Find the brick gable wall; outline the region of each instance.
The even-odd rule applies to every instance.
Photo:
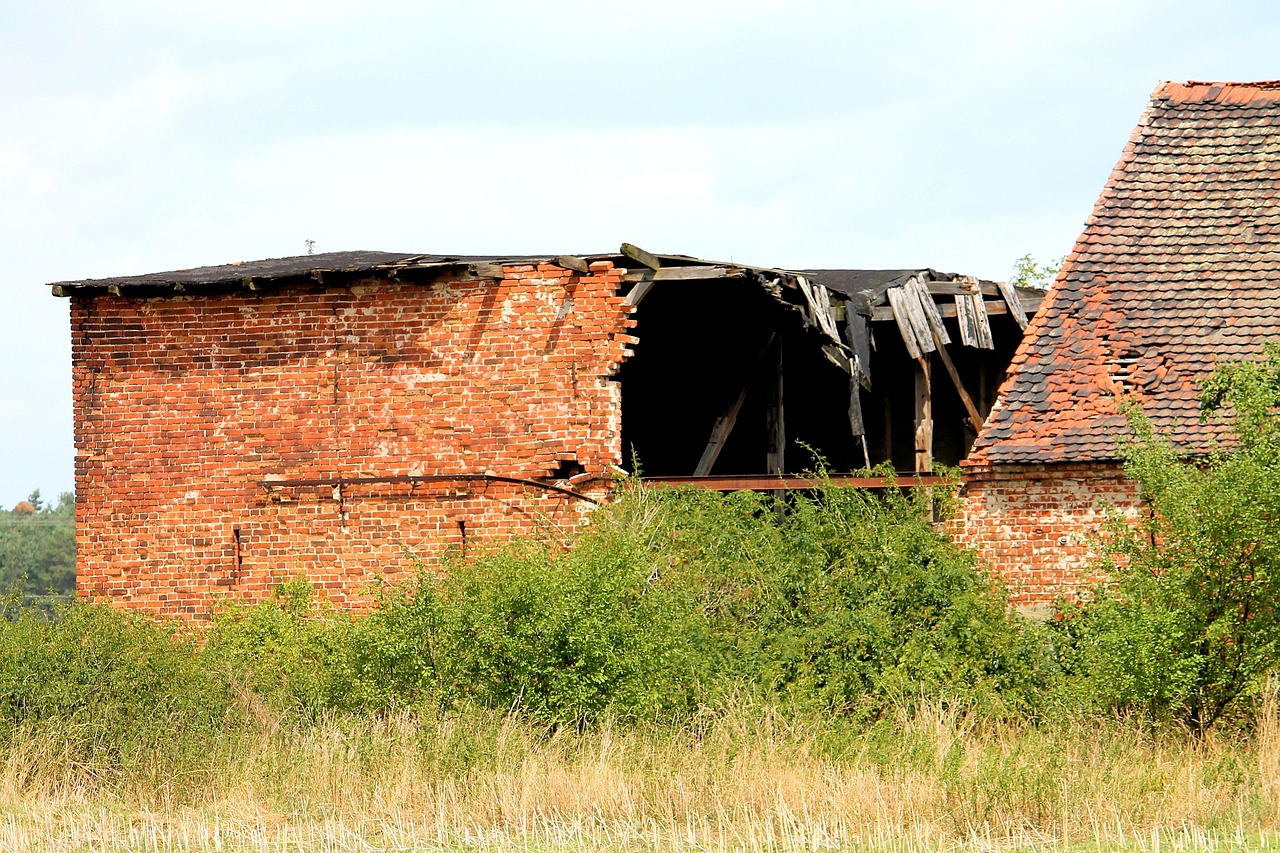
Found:
[[[305,575],[337,603],[361,605],[376,577],[399,578],[451,547],[576,526],[591,505],[558,493],[502,482],[332,485],[266,489],[268,480],[487,473],[524,478],[547,478],[565,460],[603,479],[620,459],[620,389],[610,377],[628,354],[630,310],[618,293],[621,272],[598,262],[583,276],[551,265],[507,267],[504,281],[441,278],[432,283],[401,283],[374,278],[347,287],[291,286],[275,291],[161,298],[73,297],[71,313],[75,410],[78,548],[77,576],[80,593],[166,616],[205,618],[220,598],[258,599],[279,581]],[[596,479],[575,488],[602,498],[608,480]]]
[[[1057,595],[1070,596],[1101,577],[1089,574],[1088,567],[1098,554],[1094,541],[1109,511],[1133,519],[1148,511],[1137,483],[1126,478],[1119,463],[1001,466],[966,471],[959,513],[947,523],[948,532],[957,542],[976,551],[983,564],[1007,583],[1013,605],[1037,609],[1052,603]]]

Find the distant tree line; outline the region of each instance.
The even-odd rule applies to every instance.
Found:
[[[74,495],[69,492],[62,493],[56,503],[46,502],[38,489],[9,510],[0,509],[0,584],[4,589],[16,593],[19,589],[25,596],[73,595],[75,590],[75,514]]]

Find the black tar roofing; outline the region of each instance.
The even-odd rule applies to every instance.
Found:
[[[77,290],[96,291],[112,288],[137,288],[149,291],[175,289],[185,286],[214,286],[240,283],[249,280],[262,283],[312,277],[327,274],[359,275],[383,270],[485,263],[535,263],[552,261],[557,255],[452,255],[371,251],[347,251],[277,258],[127,276],[63,281],[50,283],[58,294]],[[873,297],[921,272],[932,272],[934,279],[951,277],[925,268],[883,270],[809,270],[793,271],[848,297],[871,291]],[[677,265],[700,264],[768,271],[764,268],[728,262],[707,261],[684,255],[657,255],[662,261]],[[575,256],[587,260],[610,260],[630,268],[638,265],[618,252]]]

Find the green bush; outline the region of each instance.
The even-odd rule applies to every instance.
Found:
[[[1221,365],[1201,395],[1207,418],[1225,414],[1237,440],[1200,460],[1182,458],[1136,407],[1128,411],[1135,438],[1124,446],[1127,473],[1141,484],[1152,513],[1135,525],[1117,520],[1112,525],[1103,569],[1112,579],[1081,606],[1066,609],[1063,630],[1076,643],[1074,667],[1093,700],[1118,711],[1139,711],[1152,720],[1177,722],[1201,733],[1225,718],[1249,712],[1280,655],[1280,536],[1280,375],[1280,346],[1270,345],[1262,362]]]
[[[136,773],[149,768],[164,774],[179,774],[185,767],[200,766],[212,742],[227,731],[233,707],[227,683],[201,664],[191,644],[172,635],[172,628],[104,605],[78,603],[62,609],[53,620],[32,609],[0,622],[0,736],[6,743],[33,737],[57,744],[69,765],[80,765],[99,775]]]
[[[748,493],[727,496],[694,492],[664,494],[657,522],[665,531],[655,539],[670,565],[688,575],[687,586],[701,591],[703,611],[720,646],[712,651],[717,667],[740,683],[752,684],[764,699],[864,717],[927,700],[944,699],[983,704],[991,708],[1030,710],[1048,675],[1035,628],[1009,612],[1003,592],[976,565],[973,556],[938,533],[930,521],[930,509],[946,509],[946,494],[917,491],[905,495],[894,489],[874,492],[828,485],[810,494],[791,494],[784,520],[776,524],[770,498]]]
[[[217,613],[207,635],[202,657],[204,664],[239,689],[251,692],[278,713],[297,714],[313,719],[326,709],[347,705],[341,672],[350,620],[316,600],[310,583],[298,578],[280,585],[269,599],[256,605],[232,605]]]

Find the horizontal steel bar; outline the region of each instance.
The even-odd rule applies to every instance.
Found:
[[[826,477],[779,475],[760,475],[645,477],[644,482],[651,485],[689,485],[701,488],[724,491],[737,490],[769,491],[780,489],[800,490],[820,488],[827,485],[873,489],[942,486],[956,485],[954,480],[938,475],[922,475],[900,476],[889,478],[847,474],[833,474]]]
[[[567,488],[537,480],[489,474],[444,474],[440,475],[400,475],[268,480],[261,481],[262,487],[269,491],[282,488],[328,487],[343,487],[352,485],[441,483],[450,482],[495,482],[521,485],[561,494],[599,506],[597,500]]]

